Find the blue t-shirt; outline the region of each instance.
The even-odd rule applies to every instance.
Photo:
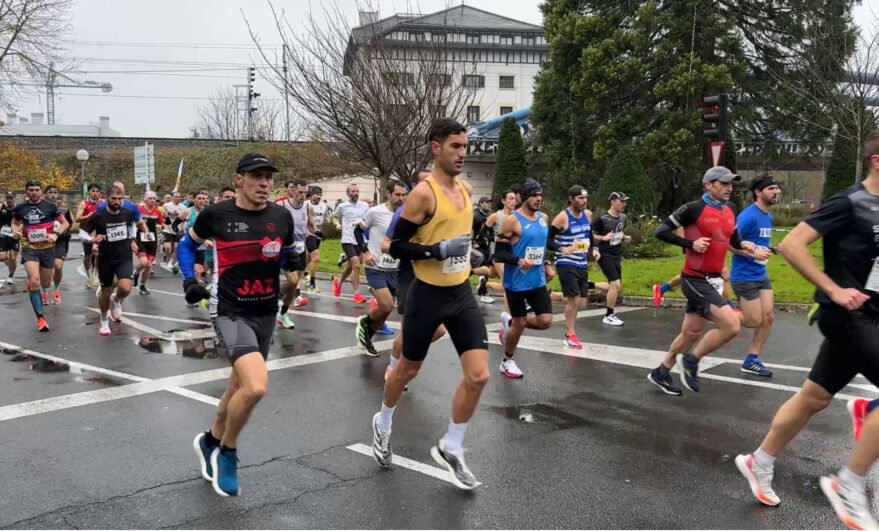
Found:
[[[134,218],[133,218],[135,222],[141,219],[140,211],[136,204],[128,200],[124,200],[121,207],[130,210],[134,213]],[[98,204],[97,210],[101,210],[105,209],[107,205],[107,201],[103,201]]]
[[[545,214],[538,212],[537,220],[530,220],[514,210],[513,214],[518,218],[522,231],[520,239],[512,245],[513,255],[518,258],[530,258],[534,264],[527,272],[522,272],[518,267],[509,265],[504,268],[504,274],[503,285],[505,289],[516,292],[528,291],[545,286],[544,259],[548,233],[548,226]]]
[[[742,240],[753,242],[758,247],[769,247],[771,237],[772,217],[770,213],[762,211],[756,204],[752,204],[741,212],[737,218],[737,230]],[[732,258],[732,266],[729,279],[734,282],[746,282],[761,281],[767,277],[766,262],[759,262],[753,258],[734,254]]]

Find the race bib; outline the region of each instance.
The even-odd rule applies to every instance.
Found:
[[[723,281],[722,277],[706,277],[707,282],[722,296],[723,290]]]
[[[575,252],[588,252],[590,245],[590,241],[587,239],[579,239],[574,241],[573,246]]]
[[[152,232],[141,232],[140,235],[140,240],[143,242],[152,242],[156,241],[156,237],[154,233]]]
[[[525,258],[531,260],[535,265],[539,265],[543,263],[544,257],[545,247],[526,247],[525,254]]]
[[[866,290],[875,292],[879,292],[879,258],[874,258],[873,265],[865,286]]]
[[[303,253],[305,250],[305,243],[301,241],[295,241],[293,244],[293,249],[298,253]]]
[[[611,246],[616,246],[620,245],[624,235],[623,232],[614,232],[611,240],[610,243]]]
[[[48,233],[46,228],[42,228],[38,229],[27,229],[27,241],[34,243],[44,242],[48,241]]]
[[[106,235],[107,241],[112,242],[120,241],[128,239],[128,227],[125,225],[119,225],[117,226],[108,226]]]
[[[377,263],[378,267],[386,269],[394,269],[398,267],[399,261],[396,259],[385,253],[382,253]]]
[[[766,260],[756,260],[755,258],[755,263],[759,264],[764,266],[768,264],[768,259]],[[756,246],[755,251],[764,251],[767,249],[766,247]]]
[[[12,237],[13,233],[12,232],[11,226],[2,226],[4,227],[0,227],[0,236],[8,237]]]
[[[465,256],[449,257],[442,262],[443,263],[442,272],[445,273],[457,273],[465,271],[470,268],[470,248]]]

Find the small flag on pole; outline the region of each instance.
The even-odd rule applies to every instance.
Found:
[[[172,192],[172,194],[178,192],[180,188],[181,184],[181,180],[183,169],[183,158],[181,158],[181,160],[179,164],[177,178],[175,186]]]

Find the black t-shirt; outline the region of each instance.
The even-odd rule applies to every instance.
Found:
[[[14,208],[8,208],[5,203],[0,205],[0,238],[7,237],[11,237],[11,225],[13,217]]]
[[[91,216],[85,230],[90,233],[94,232],[99,235],[103,235],[107,238],[99,244],[99,255],[101,261],[116,261],[126,259],[131,260],[132,254],[130,228],[135,219],[135,214],[130,209],[122,207],[117,214],[113,214],[106,208],[101,209]]]
[[[262,316],[276,314],[279,291],[280,260],[283,247],[292,247],[294,240],[293,219],[284,207],[269,202],[264,209],[256,211],[241,209],[233,200],[207,206],[198,216],[192,229],[200,239],[214,239],[216,277],[215,282],[216,314],[230,316],[253,315]]]
[[[609,212],[605,211],[592,224],[592,232],[597,238],[613,232],[614,236],[610,241],[599,241],[598,245],[599,251],[602,255],[613,256],[621,256],[621,245],[623,238],[623,229],[625,228],[627,218],[625,213],[620,213],[618,217],[612,216]]]
[[[473,236],[473,242],[479,245],[479,250],[486,255],[490,246],[488,235],[490,231],[485,225],[487,217],[482,212],[479,208],[475,208],[473,212],[473,222],[472,226]]]
[[[862,184],[857,184],[835,195],[821,205],[822,206],[804,221],[823,236],[824,271],[835,283],[844,288],[856,288],[872,297],[864,306],[867,311],[879,313],[879,293],[866,290],[867,281],[873,268],[874,261],[879,255],[879,198],[866,191]],[[816,290],[816,300],[823,304],[832,304],[832,300],[820,290]]]
[[[50,249],[55,246],[48,238],[48,234],[54,234],[54,221],[60,221],[61,214],[55,203],[42,199],[37,203],[33,203],[28,200],[16,206],[13,215],[14,219],[21,220],[23,226],[22,231],[22,247],[28,247],[34,249]]]
[[[73,226],[73,220],[69,210],[62,210],[64,211],[59,210],[62,214],[69,224],[68,229],[62,234],[58,237],[58,241],[64,242],[65,241],[70,240],[71,236],[71,230]]]

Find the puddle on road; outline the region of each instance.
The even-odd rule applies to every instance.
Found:
[[[492,409],[508,418],[515,419],[528,424],[545,424],[550,425],[555,429],[568,429],[587,425],[589,423],[584,419],[553,407],[545,404],[525,404],[508,407],[494,407]]]
[[[167,340],[162,338],[147,336],[137,338],[136,343],[145,350],[152,353],[171,355],[178,355],[188,358],[209,360],[221,358],[227,358],[225,350],[217,345],[216,339],[210,338],[186,340]]]
[[[8,361],[22,364],[29,371],[39,373],[63,373],[72,376],[71,381],[85,383],[108,386],[119,386],[129,382],[120,380],[76,367],[64,362],[56,361],[38,356],[24,353],[16,349],[0,348],[0,353],[9,356]],[[12,376],[11,381],[25,381],[31,378],[18,376]],[[52,381],[48,383],[63,383],[71,380]]]

